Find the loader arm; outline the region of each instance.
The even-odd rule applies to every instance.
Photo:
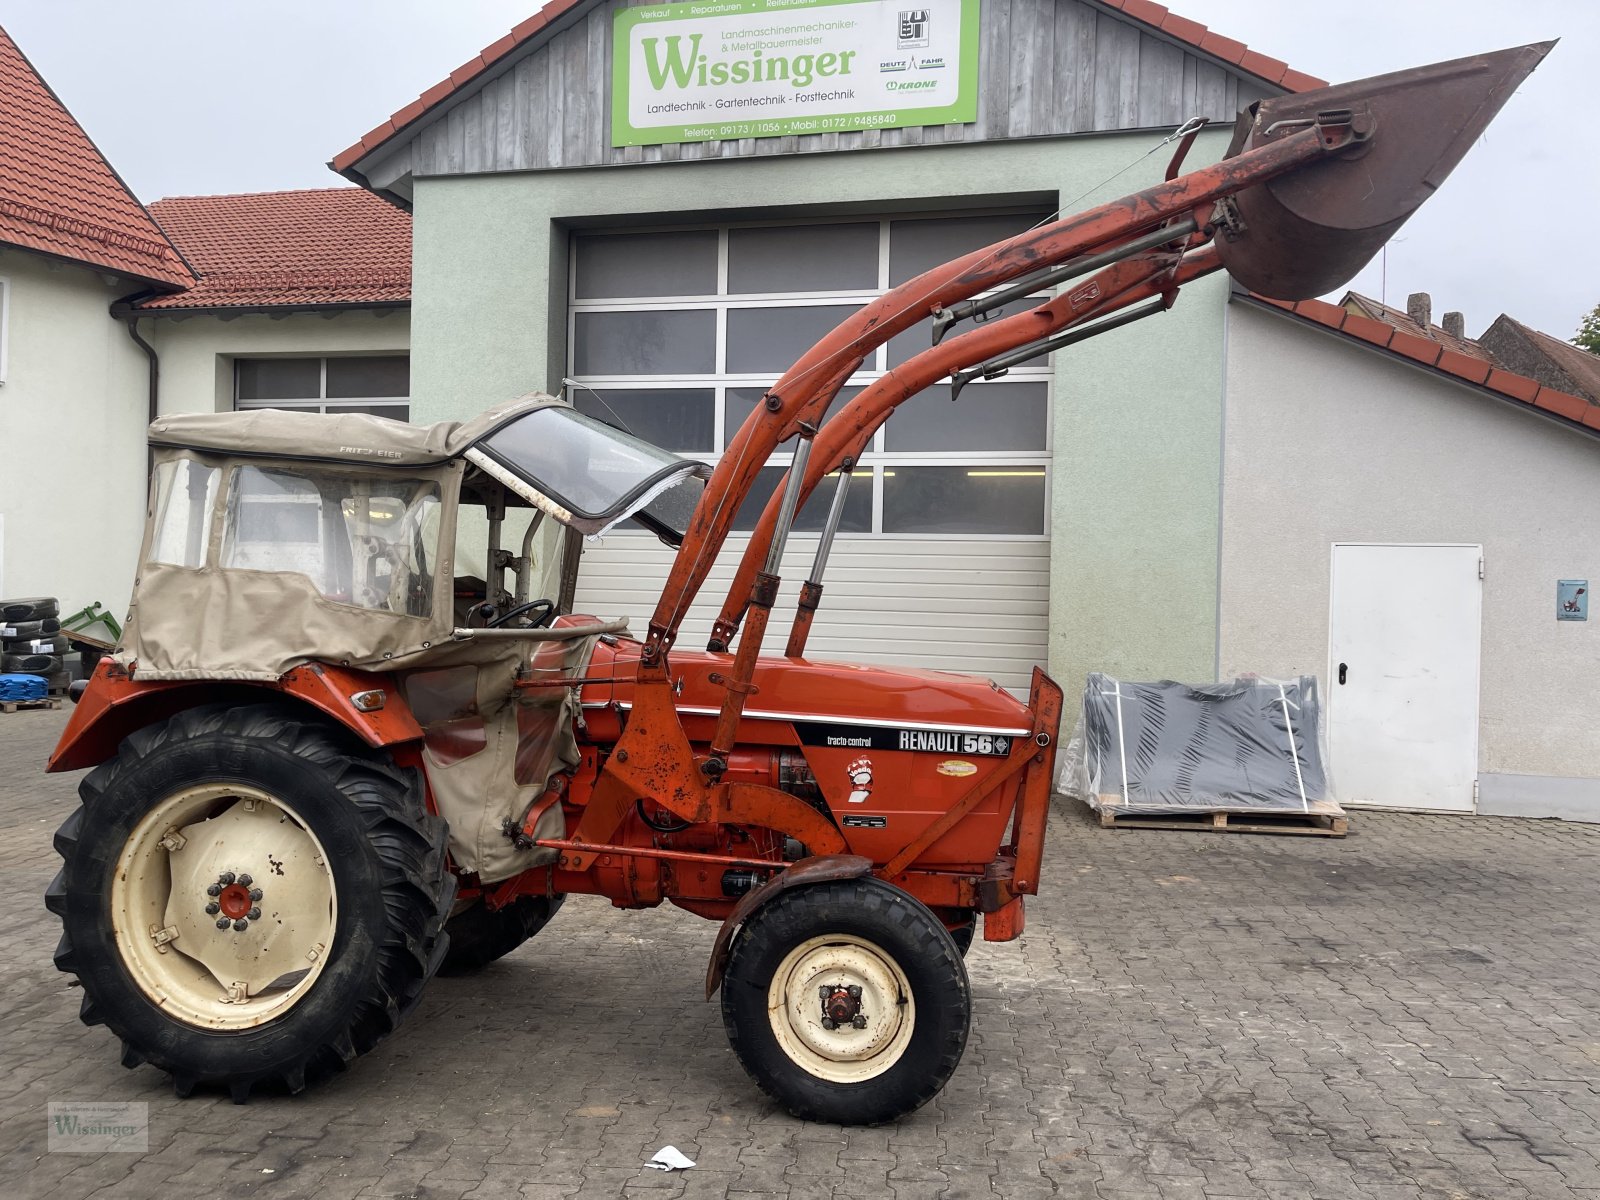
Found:
[[[603,773],[633,795],[671,793],[670,808],[689,819],[729,819],[730,792],[720,781],[735,739],[780,580],[777,573],[821,419],[838,390],[874,349],[931,315],[1026,276],[1033,287],[1044,270],[1089,256],[1097,263],[1134,260],[1105,278],[1115,284],[1085,312],[1070,311],[1090,289],[1071,289],[1064,312],[1054,301],[1005,326],[1004,340],[970,334],[954,341],[949,355],[919,356],[917,369],[882,387],[826,445],[819,466],[848,447],[899,387],[920,386],[1087,315],[1112,313],[1156,292],[1171,304],[1178,258],[1157,248],[1186,234],[1192,248],[1214,237],[1219,264],[1247,285],[1278,299],[1304,299],[1348,279],[1441,183],[1508,97],[1554,44],[1545,42],[1257,103],[1241,114],[1224,160],[1095,208],[1048,223],[935,268],[871,301],[814,345],[771,389],[731,440],[694,511],[652,617],[639,664],[633,718]],[[708,755],[696,762],[674,708],[667,654],[748,493],[775,447],[795,435],[800,436],[759,568],[750,580],[744,630],[731,670],[716,681],[726,689]],[[723,613],[725,626],[737,601],[736,593]]]
[[[1349,123],[1312,124],[1217,164],[1073,216],[1043,225],[930,270],[867,304],[815,344],[770,390],[730,441],[702,495],[652,617],[643,660],[646,668],[657,664],[675,640],[680,624],[726,539],[738,509],[774,448],[822,416],[841,385],[877,347],[939,310],[1040,270],[1127,240],[1191,212],[1209,224],[1211,206],[1219,200],[1361,142],[1366,136]]]

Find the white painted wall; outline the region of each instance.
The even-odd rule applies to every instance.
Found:
[[[402,310],[347,310],[331,314],[248,315],[229,319],[213,316],[147,318],[140,321],[140,333],[156,347],[161,361],[160,407],[162,412],[226,411],[232,407],[232,363],[238,357],[406,351],[410,341],[410,312]]]
[[[118,615],[126,608],[146,503],[145,423],[147,359],[107,311],[115,300],[138,289],[136,284],[18,250],[0,250],[0,276],[8,281],[5,384],[0,387],[0,512],[4,518],[0,549],[6,595],[56,595],[67,613],[96,600]]]
[[[1270,675],[1327,674],[1330,545],[1335,541],[1481,543],[1485,556],[1479,768],[1486,792],[1504,793],[1511,775],[1534,781],[1513,787],[1529,797],[1575,779],[1600,815],[1600,610],[1584,623],[1555,621],[1557,579],[1600,578],[1600,523],[1593,514],[1600,487],[1600,442],[1355,343],[1237,300],[1229,305],[1220,586],[1219,668],[1222,679],[1247,670]]]

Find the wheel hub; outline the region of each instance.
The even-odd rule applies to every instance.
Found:
[[[823,1014],[821,1023],[824,1029],[831,1030],[847,1025],[857,1029],[865,1029],[868,1020],[861,1010],[862,986],[853,984],[845,986],[823,986],[819,988]]]
[[[203,907],[207,915],[217,917],[216,926],[220,930],[231,926],[237,931],[244,932],[250,922],[261,919],[262,911],[258,903],[264,899],[264,889],[252,887],[253,877],[246,873],[236,875],[231,870],[219,874],[217,881],[206,889],[207,896],[215,898]]]

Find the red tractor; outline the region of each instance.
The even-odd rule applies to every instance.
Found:
[[[178,1091],[223,1084],[242,1102],[259,1083],[298,1090],[370,1049],[401,1022],[437,969],[471,970],[509,952],[542,928],[569,893],[601,894],[623,909],[671,903],[721,924],[706,975],[736,1053],[758,1084],[796,1116],[848,1124],[892,1120],[935,1096],[961,1060],[972,1008],[963,955],[980,925],[987,941],[1016,939],[1039,877],[1063,693],[1037,670],[1025,703],[984,678],[809,660],[804,651],[851,473],[871,433],[906,399],[945,376],[959,384],[1170,306],[1183,283],[1221,267],[1262,294],[1293,300],[1346,281],[1442,179],[1548,47],[1537,45],[1261,103],[1242,115],[1227,159],[1180,177],[1185,137],[1165,183],[942,265],[866,306],[816,346],[765,397],[714,468],[673,456],[542,395],[507,403],[466,422],[417,428],[376,418],[266,411],[165,417],[151,426],[155,485],[123,644],[84,687],[49,769],[93,769],[55,843],[65,862],[46,899],[65,927],[55,962],[83,982],[82,1018],[119,1036],[126,1066],[148,1062],[172,1074]],[[651,531],[676,551],[669,579],[642,639],[617,622],[570,614],[582,540],[626,521]],[[753,535],[707,650],[676,649],[679,626],[768,455],[794,438],[793,464]],[[822,425],[834,394],[875,347],[932,314],[939,328],[1074,280],[1037,308],[946,339],[863,390]],[[796,508],[830,473],[838,482],[784,655],[760,655]]]

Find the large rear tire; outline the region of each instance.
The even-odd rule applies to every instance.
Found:
[[[722,989],[722,1011],[731,1046],[758,1086],[792,1114],[803,1119],[852,1125],[888,1122],[919,1108],[941,1090],[960,1062],[970,1025],[970,987],[962,957],[943,923],[914,897],[882,881],[867,878],[832,881],[785,891],[758,909],[736,935]]]
[[[563,893],[552,896],[522,896],[500,909],[491,910],[480,899],[450,918],[446,925],[449,943],[440,971],[442,975],[461,975],[475,972],[515,950],[541,930],[557,912],[566,898]]]
[[[180,1097],[200,1085],[224,1085],[241,1104],[257,1084],[282,1085],[293,1093],[371,1049],[413,1008],[447,948],[443,928],[456,888],[445,862],[446,824],[425,811],[421,777],[364,748],[344,731],[275,705],[192,709],[128,736],[115,758],[91,772],[80,785],[82,804],[55,835],[63,866],[47,892],[46,905],[64,921],[55,965],[78,976],[85,992],[80,1015],[86,1024],[106,1024],[122,1041],[125,1067],[147,1062],[171,1073]]]

